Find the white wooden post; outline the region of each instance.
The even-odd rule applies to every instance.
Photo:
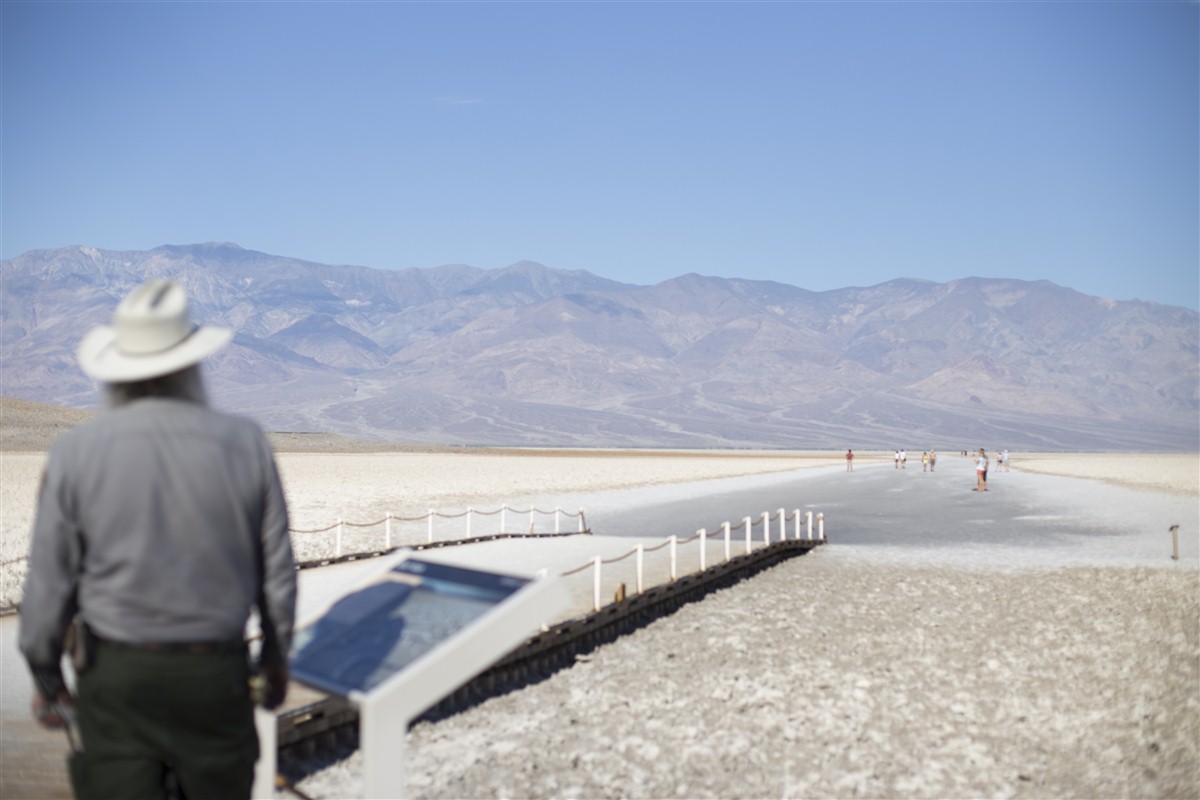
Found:
[[[594,556],[594,611],[599,611],[601,607],[601,601],[600,597],[601,587],[601,576],[602,560],[600,556]]]
[[[705,571],[706,567],[706,529],[702,529],[698,530],[700,550],[699,563],[701,572]]]
[[[731,560],[731,528],[730,523],[727,521],[723,523],[724,535],[724,553],[725,561],[727,562]]]
[[[562,512],[561,507],[556,507],[555,512],[555,533],[557,534],[561,532],[561,522],[560,524],[561,512]]]
[[[799,540],[801,537],[801,513],[798,508],[793,510],[794,520],[794,539]]]
[[[764,511],[761,516],[764,527],[764,546],[770,546],[770,517],[768,512]]]
[[[807,524],[807,536],[808,540],[813,540],[813,512],[810,510],[806,512]]]
[[[508,507],[506,504],[502,506],[501,510],[500,523],[500,528],[499,533],[504,534],[506,531],[506,519]]]
[[[466,514],[466,539],[472,539],[472,508],[468,506]]]
[[[825,541],[824,522],[824,516],[823,512],[817,514],[818,536],[821,541]]]
[[[743,522],[745,529],[745,549],[747,554],[752,553],[752,525],[750,517],[744,517]]]
[[[636,545],[636,579],[637,593],[640,594],[644,592],[644,546],[641,542]]]
[[[427,540],[429,544],[432,544],[434,540],[434,517],[435,513],[433,509],[429,509],[428,514],[428,533]]]
[[[780,541],[787,541],[787,535],[786,516],[784,508],[780,508],[778,512],[780,523]]]
[[[584,507],[580,507],[578,514],[578,532],[580,533],[584,532],[585,528],[585,511]]]
[[[387,513],[385,528],[385,549],[391,549],[392,529],[392,522],[393,516],[391,512]]]
[[[536,507],[531,507],[530,511],[529,524],[529,528],[528,532],[531,534],[535,532],[536,523],[535,520]]]
[[[670,580],[675,581],[677,577],[677,536],[671,534],[670,539]]]
[[[277,732],[278,726],[276,714],[255,705],[254,716],[259,742],[260,755],[256,765],[251,794],[252,800],[270,800],[276,796],[275,780],[277,772]]]
[[[335,555],[340,556],[342,552],[343,520],[338,519],[337,524]]]

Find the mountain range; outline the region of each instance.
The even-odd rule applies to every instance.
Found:
[[[121,296],[151,277],[172,277],[188,290],[194,319],[236,329],[233,344],[206,361],[206,378],[214,405],[253,417],[271,431],[319,431],[408,443],[531,446],[734,448],[974,449],[980,446],[1033,450],[1200,450],[1200,323],[1196,312],[1182,307],[1092,297],[1046,281],[970,278],[943,283],[898,278],[876,286],[816,292],[783,283],[686,275],[645,287],[523,261],[498,271],[459,265],[397,270],[321,264],[213,243],[112,252],[81,246],[31,252],[0,262],[1,394],[82,408],[98,404],[97,388],[77,369],[73,349],[90,326],[108,322]]]

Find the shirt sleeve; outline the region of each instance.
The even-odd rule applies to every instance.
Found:
[[[293,635],[296,595],[296,577],[294,560],[288,530],[288,516],[285,499],[277,467],[264,436],[262,447],[264,469],[263,510],[261,532],[262,574],[258,604],[263,635],[263,643],[261,659],[264,664],[275,665],[286,663]]]
[[[59,451],[52,450],[40,485],[29,559],[29,568],[21,604],[19,646],[42,693],[52,697],[64,688],[61,666],[64,636],[77,610],[77,590],[82,561],[82,534],[74,518],[71,499]]]

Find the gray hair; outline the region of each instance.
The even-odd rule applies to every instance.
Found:
[[[207,396],[198,363],[169,374],[140,381],[104,384],[105,406],[111,409],[116,409],[143,398],[162,398],[183,400],[207,407]]]

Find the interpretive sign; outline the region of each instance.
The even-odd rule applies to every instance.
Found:
[[[358,707],[363,767],[363,797],[395,797],[403,795],[403,747],[409,721],[500,659],[566,608],[567,593],[556,579],[501,573],[467,565],[443,554],[412,553],[336,603],[316,620],[297,631],[290,668],[293,679],[347,699]]]

